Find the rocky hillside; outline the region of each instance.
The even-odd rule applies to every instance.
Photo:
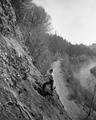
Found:
[[[12,5],[12,0],[0,0],[0,120],[70,120],[64,108],[64,107],[60,101],[58,96],[55,90],[54,91],[53,96],[44,96],[47,94],[43,94],[42,90],[41,90],[40,86],[44,80],[43,76],[40,73],[37,69],[32,63],[32,57],[27,54],[29,54],[27,49],[23,44],[23,37],[17,24],[16,19],[14,7],[14,5]]]

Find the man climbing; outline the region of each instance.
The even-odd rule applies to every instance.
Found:
[[[48,70],[50,71],[45,75],[45,79],[47,76],[48,81],[44,83],[42,87],[43,91],[45,91],[46,86],[49,85],[50,85],[51,91],[51,96],[53,92],[53,84],[54,82],[52,74],[53,73],[53,69]]]

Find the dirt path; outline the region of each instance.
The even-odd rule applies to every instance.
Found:
[[[83,114],[81,108],[80,110],[80,106],[77,106],[73,101],[69,101],[67,98],[68,94],[68,89],[65,85],[65,82],[61,71],[60,64],[61,64],[60,61],[56,61],[53,65],[54,71],[53,75],[54,79],[54,86],[56,86],[57,93],[59,94],[60,99],[66,110],[69,115],[73,120],[77,120],[78,114]]]

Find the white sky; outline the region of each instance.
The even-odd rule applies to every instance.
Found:
[[[46,12],[51,16],[52,20],[51,22],[55,32],[56,29],[57,34],[65,38],[72,43],[81,43],[89,45],[89,44],[96,43],[96,0],[34,0],[34,2],[41,6],[45,8]]]

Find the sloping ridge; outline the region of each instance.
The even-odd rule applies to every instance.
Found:
[[[32,63],[32,59],[23,48],[25,46],[21,43],[17,41],[21,41],[22,37],[22,36],[18,28],[16,25],[16,19],[15,15],[14,10],[11,5],[11,0],[0,0],[0,120],[70,120],[64,108],[64,107],[60,101],[56,92],[55,90],[52,98],[52,96],[48,96],[45,98],[44,96],[40,95],[36,89],[39,87],[36,83],[40,83],[41,84],[44,79],[43,77],[37,69]],[[17,28],[18,29],[18,33],[17,30]]]

